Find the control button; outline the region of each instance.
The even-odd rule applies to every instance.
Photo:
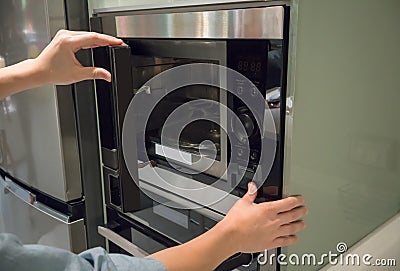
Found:
[[[239,157],[243,156],[243,150],[242,149],[238,149],[237,153]]]
[[[240,95],[243,94],[243,87],[239,86],[237,89],[237,93]]]
[[[249,114],[243,114],[239,116],[239,119],[243,125],[246,131],[248,137],[252,136],[255,130],[255,126],[252,119]]]

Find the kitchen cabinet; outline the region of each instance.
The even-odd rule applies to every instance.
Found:
[[[294,24],[297,28],[293,54],[296,63],[291,68],[289,91],[294,103],[289,116],[286,142],[284,178],[287,194],[301,194],[305,196],[310,213],[306,219],[308,228],[299,235],[301,241],[297,245],[286,250],[288,254],[314,253],[318,255],[331,251],[337,253],[336,247],[339,242],[344,242],[350,247],[400,211],[400,128],[398,124],[400,92],[399,88],[400,82],[399,71],[400,55],[397,50],[400,39],[400,18],[398,14],[400,2],[395,0],[375,1],[344,1],[308,0],[298,2],[298,21]],[[288,270],[304,270],[304,267],[288,267]],[[319,266],[311,267],[306,270],[319,270]],[[395,236],[387,238],[399,238]]]

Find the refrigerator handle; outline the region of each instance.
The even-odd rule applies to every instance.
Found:
[[[36,195],[24,189],[10,180],[6,178],[4,179],[0,178],[0,184],[4,189],[4,194],[7,195],[11,194],[33,208],[43,213],[48,216],[53,218],[65,224],[71,224],[70,217],[55,210],[54,210],[47,206],[41,203],[36,200]]]
[[[101,226],[98,226],[98,233],[106,239],[110,241],[118,246],[131,254],[136,257],[145,257],[149,255],[149,253],[148,253],[128,240],[116,233],[111,230]]]

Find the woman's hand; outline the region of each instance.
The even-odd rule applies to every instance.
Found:
[[[91,48],[105,46],[116,46],[124,44],[122,40],[107,35],[90,32],[79,32],[63,30],[60,30],[51,42],[35,60],[35,66],[42,71],[43,81],[50,84],[66,85],[85,80],[98,79],[102,79],[111,82],[111,74],[107,71],[105,69],[93,67],[83,67],[75,57],[75,53],[81,49]]]
[[[256,196],[257,189],[253,183],[251,183],[247,194],[234,205],[225,218],[209,231],[198,237],[182,245],[163,250],[149,256],[162,262],[168,271],[178,271],[182,270],[201,271],[209,271],[213,270],[226,259],[238,252],[258,252],[278,247],[292,245],[297,241],[296,233],[305,228],[304,222],[299,220],[308,212],[306,207],[303,207],[304,201],[303,196],[291,197],[278,201],[255,204],[254,200]]]
[[[294,244],[297,240],[296,234],[305,228],[305,223],[301,220],[308,212],[307,208],[303,206],[304,200],[303,196],[290,197],[277,201],[255,204],[254,201],[256,197],[257,191],[254,183],[249,183],[249,188],[247,194],[234,205],[225,218],[220,224],[228,230],[232,239],[232,243],[235,247],[237,252],[257,252],[267,250],[278,247],[288,246]]]
[[[60,30],[51,42],[36,59],[30,59],[11,66],[0,69],[0,100],[6,97],[27,89],[38,87],[49,84],[54,84],[65,85],[85,80],[100,79],[111,81],[111,74],[107,71],[101,68],[89,67],[83,67],[75,57],[75,53],[81,49],[91,48],[105,46],[113,46],[124,45],[122,40],[106,35],[90,32],[80,32]]]

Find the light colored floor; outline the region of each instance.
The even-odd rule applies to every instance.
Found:
[[[399,234],[400,226],[400,212],[390,220],[352,247],[344,256],[351,254],[363,255],[370,254],[374,258],[370,261],[374,263],[374,259],[395,259],[398,267],[388,266],[385,267],[381,266],[375,266],[367,267],[362,264],[359,266],[348,266],[344,267],[338,265],[333,267],[331,266],[327,266],[320,271],[328,271],[345,270],[354,271],[383,270],[399,270],[400,264],[400,238]]]

